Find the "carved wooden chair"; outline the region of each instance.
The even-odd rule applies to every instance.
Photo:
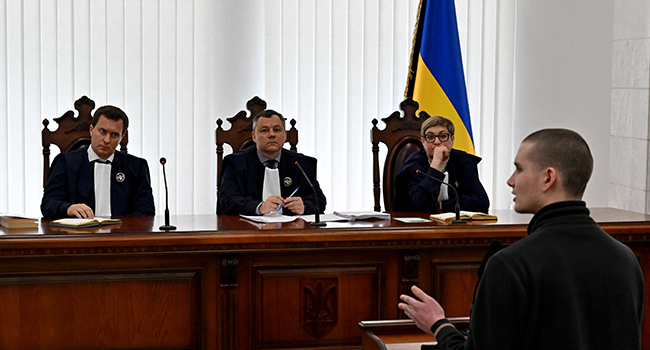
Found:
[[[95,102],[86,96],[83,96],[74,102],[74,107],[78,112],[77,118],[71,109],[65,113],[60,117],[53,119],[58,124],[58,128],[54,131],[49,131],[49,120],[45,118],[42,122],[44,126],[42,133],[43,159],[43,187],[45,187],[48,181],[50,173],[50,145],[54,144],[59,147],[61,154],[91,144],[89,128],[91,124],[92,118],[91,112],[95,107]],[[128,136],[128,130],[120,142],[120,151],[127,152]]]
[[[381,211],[380,200],[381,189],[380,184],[379,147],[380,142],[384,143],[387,147],[387,154],[384,164],[382,181],[383,187],[383,194],[385,211],[392,211],[393,189],[393,182],[397,173],[411,154],[423,148],[420,138],[420,127],[425,118],[420,118],[416,116],[416,112],[419,108],[419,104],[413,100],[409,98],[400,103],[400,108],[404,113],[403,117],[399,111],[393,112],[390,116],[382,119],[386,126],[382,131],[377,128],[378,122],[376,118],[372,120],[371,140],[372,144],[373,160],[373,187],[375,204],[374,211]]]
[[[252,138],[252,124],[253,118],[267,107],[267,103],[256,95],[246,103],[246,109],[250,112],[248,116],[246,112],[242,110],[234,116],[226,119],[231,123],[230,129],[226,130],[222,129],[223,119],[217,118],[216,140],[217,168],[217,188],[220,184],[221,180],[221,170],[224,150],[223,145],[227,144],[231,146],[234,152],[239,151],[254,145]],[[296,121],[292,118],[290,122],[291,127],[286,133],[286,142],[290,144],[290,149],[297,152],[298,135],[298,131],[295,127]]]

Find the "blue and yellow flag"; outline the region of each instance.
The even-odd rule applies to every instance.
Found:
[[[420,109],[433,116],[438,115],[451,119],[456,128],[454,148],[473,154],[475,153],[461,53],[457,24],[454,0],[421,0],[417,28],[413,45],[406,97],[410,97],[419,103]]]

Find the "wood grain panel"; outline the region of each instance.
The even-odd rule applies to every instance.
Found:
[[[0,347],[4,349],[46,348],[75,349],[90,349],[161,348],[165,347],[186,348],[196,348],[196,333],[191,324],[200,312],[196,302],[199,271],[167,272],[152,272],[142,271],[138,273],[126,273],[34,276],[13,278],[9,277],[0,278],[0,297],[3,314],[11,317],[0,317],[0,327],[3,331],[0,338]]]
[[[329,348],[333,346],[358,346],[362,337],[357,325],[360,320],[380,318],[381,302],[383,291],[384,267],[382,263],[360,263],[350,262],[313,265],[283,265],[256,267],[253,272],[254,283],[253,292],[255,301],[253,330],[255,337],[253,348],[268,349],[280,346],[294,348]],[[309,318],[315,315],[323,322],[310,322]]]
[[[432,269],[433,295],[440,303],[445,311],[445,315],[449,317],[462,317],[469,316],[470,307],[472,303],[474,288],[478,279],[477,271],[480,263],[435,263]]]
[[[209,281],[216,281],[215,259],[198,255],[194,257],[164,256],[134,256],[118,258],[94,257],[19,259],[3,259],[0,271],[0,349],[197,349],[214,346],[216,338],[216,317],[207,313],[204,308],[216,309],[216,286]]]

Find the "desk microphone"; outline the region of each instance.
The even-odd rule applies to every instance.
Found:
[[[320,222],[319,213],[320,215],[320,210],[318,200],[318,196],[314,186],[313,185],[306,174],[304,170],[299,163],[297,159],[293,160],[300,170],[310,186],[314,194],[315,202],[315,220],[309,225],[316,226],[324,226],[328,225],[324,222]]]
[[[454,190],[455,196],[456,196],[455,205],[455,214],[456,216],[455,220],[452,220],[451,223],[465,223],[468,221],[464,220],[460,220],[460,209],[459,196],[457,191],[454,186],[442,180],[440,180],[425,172],[422,172],[418,169],[416,169],[416,173],[418,173],[428,177],[445,185]]]
[[[165,217],[165,224],[158,229],[162,230],[174,230],[177,228],[174,226],[170,225],[169,211],[168,206],[168,190],[165,170],[166,158],[163,157],[159,160],[162,165],[163,173],[164,177],[165,191],[166,196]]]

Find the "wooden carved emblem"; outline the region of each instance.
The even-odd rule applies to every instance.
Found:
[[[405,122],[397,128],[393,129],[392,132],[409,131],[414,131],[419,132],[420,130],[421,125],[420,123],[412,122]]]
[[[337,325],[338,319],[338,278],[332,278],[316,279],[304,278],[300,280],[301,311],[300,309],[301,321],[301,327],[311,335],[316,338],[321,338],[331,331]]]
[[[84,122],[74,125],[73,128],[70,129],[65,131],[66,134],[71,133],[81,132],[84,131],[88,131],[91,124],[90,122],[84,121]]]

